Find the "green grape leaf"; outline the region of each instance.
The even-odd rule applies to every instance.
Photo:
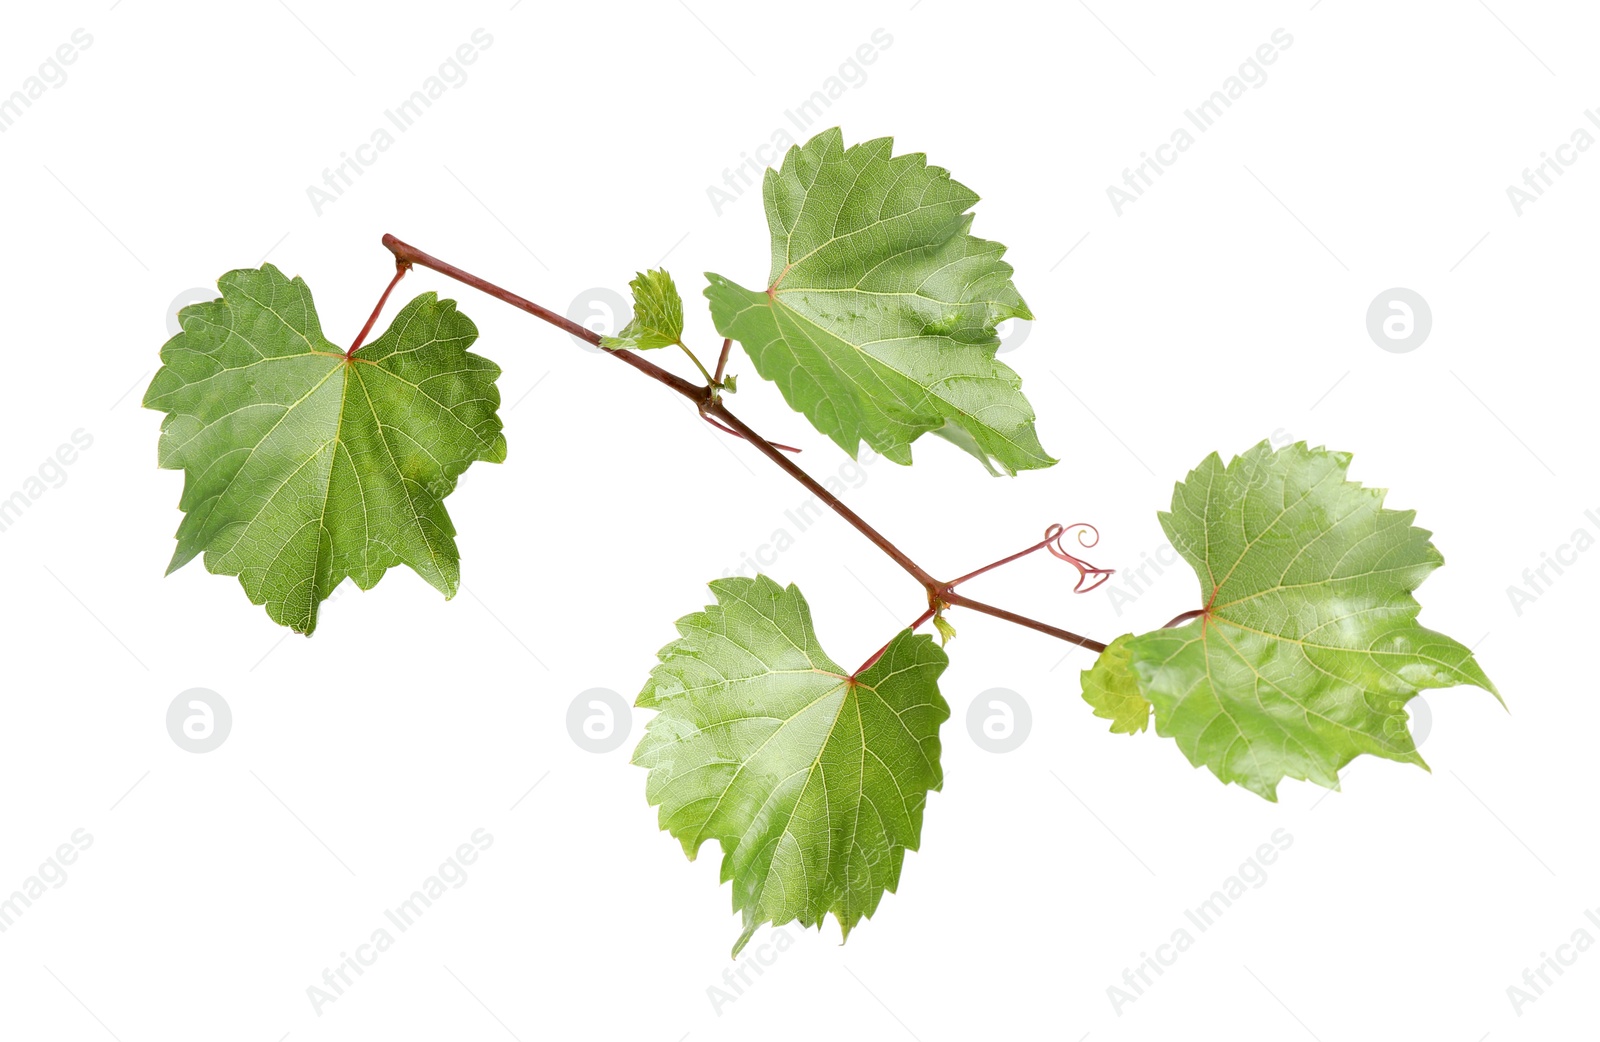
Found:
[[[252,603],[263,604],[272,620],[308,635],[316,627],[318,608],[346,576],[369,590],[391,565],[406,564],[450,598],[459,586],[459,560],[454,527],[441,503],[473,461],[502,462],[507,450],[498,417],[497,365],[467,351],[478,331],[453,303],[426,292],[405,305],[386,332],[362,347],[351,359],[323,336],[307,284],[269,265],[227,273],[219,281],[222,298],[186,307],[179,316],[183,331],[166,343],[143,405],[165,412],[159,448],[159,466],[186,471],[176,549],[168,574],[202,553],[211,573],[237,575]]]
[[[616,336],[601,337],[601,345],[608,349],[622,349],[641,350],[659,348],[681,343],[684,322],[682,300],[672,278],[665,270],[657,269],[639,273],[630,284],[634,301],[633,317]]]
[[[707,293],[717,331],[742,343],[762,377],[775,381],[789,404],[852,456],[862,441],[896,463],[911,463],[910,443],[922,434],[952,425],[964,436],[949,439],[1009,473],[1052,465],[1035,434],[1033,409],[1020,391],[1021,377],[996,359],[996,325],[1007,318],[1033,318],[1014,285],[1004,246],[969,235],[976,195],[918,153],[892,156],[892,138],[875,139],[846,149],[838,128],[789,149],[779,170],[767,170],[762,191],[772,238],[771,270],[766,285],[752,291],[710,272]]]
[[[1151,704],[1140,691],[1138,679],[1132,669],[1129,645],[1133,638],[1133,634],[1126,634],[1113,640],[1097,659],[1092,668],[1081,672],[1082,696],[1097,716],[1111,721],[1110,730],[1114,733],[1134,734],[1144,731],[1148,726],[1152,709]]]
[[[1174,739],[1191,762],[1272,801],[1285,776],[1338,788],[1338,771],[1361,753],[1426,767],[1408,730],[1405,704],[1423,689],[1469,684],[1499,695],[1466,646],[1417,624],[1420,606],[1411,594],[1443,560],[1426,531],[1413,525],[1414,512],[1383,508],[1384,491],[1346,480],[1349,455],[1297,443],[1274,452],[1264,441],[1226,465],[1213,453],[1175,487],[1171,510],[1158,516],[1172,544],[1197,571],[1204,614],[1183,625],[1142,634],[1127,644],[1141,693],[1153,704],[1156,733]]]
[[[716,838],[723,851],[721,878],[733,884],[733,908],[744,917],[735,956],[762,922],[819,925],[831,911],[845,934],[875,911],[884,892],[896,890],[905,851],[918,849],[926,794],[941,787],[939,728],[950,712],[935,683],[949,661],[929,636],[901,631],[872,666],[853,679],[819,648],[807,604],[798,589],[758,576],[720,579],[709,584],[718,602],[677,621],[680,637],[665,647],[636,705],[657,710],[632,758],[648,770],[647,800],[659,809],[660,826],[678,839],[691,860],[705,841]]]

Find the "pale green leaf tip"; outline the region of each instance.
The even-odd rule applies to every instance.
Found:
[[[1153,706],[1145,696],[1138,675],[1132,667],[1127,645],[1135,636],[1130,632],[1117,637],[1099,654],[1089,668],[1080,671],[1080,695],[1096,717],[1108,721],[1108,732],[1131,736],[1144,733],[1150,727],[1153,717]],[[1136,701],[1143,705],[1143,712],[1137,715],[1127,704]]]

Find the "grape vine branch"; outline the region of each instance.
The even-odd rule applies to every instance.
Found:
[[[920,153],[894,155],[888,137],[846,147],[837,128],[791,148],[762,182],[773,260],[763,289],[707,272],[704,294],[722,346],[710,367],[684,342],[684,300],[665,269],[637,273],[632,320],[608,337],[387,234],[395,270],[359,334],[344,348],[324,336],[308,285],[268,264],[223,274],[220,299],[186,306],[143,403],[163,412],[159,464],[186,472],[172,572],[202,554],[208,571],[233,576],[274,621],[310,635],[320,607],[347,577],[366,590],[403,563],[449,598],[460,589],[460,556],[445,501],[471,463],[505,461],[496,364],[470,351],[479,331],[452,301],[424,291],[371,338],[394,290],[413,268],[426,268],[528,313],[613,357],[688,400],[705,423],[752,446],[920,584],[927,603],[914,620],[852,671],[822,651],[802,592],[761,574],[712,580],[713,603],[680,618],[634,705],[653,711],[631,760],[647,770],[646,799],[689,858],[714,839],[743,924],[735,954],[762,923],[838,921],[845,936],[897,887],[905,853],[919,849],[927,795],[943,786],[939,729],[951,711],[939,688],[952,609],[969,609],[1097,653],[1078,679],[1083,700],[1113,733],[1171,738],[1191,764],[1271,801],[1286,777],[1338,788],[1340,770],[1361,754],[1422,766],[1405,705],[1424,689],[1471,685],[1499,696],[1467,646],[1420,625],[1414,592],[1443,559],[1411,511],[1386,508],[1383,492],[1348,479],[1349,454],[1311,446],[1258,444],[1226,462],[1213,451],[1178,482],[1159,521],[1173,548],[1195,571],[1199,604],[1156,629],[1104,642],[966,595],[966,582],[1043,550],[1077,571],[1073,594],[1094,591],[1113,574],[1077,554],[1100,540],[1092,523],[1050,524],[1040,540],[949,580],[936,577],[792,459],[801,450],[766,438],[728,409],[732,342],[816,429],[853,457],[864,443],[893,463],[910,465],[912,443],[930,433],[974,456],[992,475],[1051,467],[1018,373],[997,358],[1000,322],[1034,317],[1013,282],[1003,245],[970,235],[977,196]],[[687,379],[645,358],[643,351],[678,347],[701,378]]]

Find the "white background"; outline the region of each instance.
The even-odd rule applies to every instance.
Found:
[[[1587,952],[1519,1016],[1506,991],[1600,907],[1593,793],[1597,714],[1591,648],[1600,552],[1584,555],[1518,615],[1506,589],[1593,520],[1594,253],[1600,154],[1586,153],[1520,217],[1505,192],[1600,104],[1593,12],[1577,4],[1386,3],[1080,4],[545,4],[99,3],[12,10],[0,40],[0,95],[16,89],[80,27],[94,42],[0,137],[6,384],[0,498],[17,490],[80,427],[94,442],[0,539],[6,657],[0,893],[18,886],[80,827],[94,843],[0,938],[0,1034],[55,1039],[920,1038],[1556,1039],[1594,1033],[1600,949]],[[1050,521],[1094,521],[1104,534],[1092,560],[1125,569],[1164,543],[1155,514],[1191,465],[1277,434],[1354,452],[1353,472],[1432,530],[1449,564],[1422,588],[1423,622],[1475,646],[1511,711],[1476,689],[1429,692],[1428,771],[1361,758],[1339,794],[1288,781],[1274,805],[1192,768],[1168,739],[1110,736],[1077,695],[1087,653],[991,619],[955,613],[945,774],[897,893],[841,948],[836,924],[803,932],[732,1003],[713,1004],[737,929],[712,848],[692,864],[656,825],[628,749],[590,754],[568,737],[567,705],[589,687],[635,694],[677,617],[705,603],[705,585],[770,540],[806,495],[748,448],[709,431],[676,397],[519,312],[421,270],[400,287],[456,297],[500,366],[509,461],[474,466],[447,505],[459,528],[465,590],[450,603],[403,568],[366,594],[345,585],[310,640],[288,635],[198,562],[165,579],[182,476],[154,466],[160,415],[139,408],[176,296],[266,259],[308,280],[333,340],[353,337],[390,273],[386,231],[557,308],[665,260],[690,298],[694,342],[716,345],[697,292],[705,269],[760,285],[769,251],[757,194],[714,208],[707,194],[881,28],[892,40],[814,127],[842,124],[847,142],[892,134],[982,193],[975,232],[1005,242],[1037,321],[1012,353],[1057,468],[995,480],[942,441],[919,442],[915,469],[879,462],[856,471],[736,355],[737,411],[773,438],[800,443],[813,474],[857,476],[847,500],[937,573],[954,574],[1032,542]],[[921,609],[919,588],[844,524],[813,525],[766,570],[805,589],[824,644],[840,662],[860,661]],[[975,583],[970,592],[1105,639],[1197,606],[1194,579],[1173,568],[1131,606],[1069,595],[1070,569],[1041,556]],[[495,841],[454,889],[320,1015],[306,992],[479,827]],[[1105,192],[1280,27],[1294,43],[1159,182],[1118,217]],[[493,41],[450,91],[319,216],[306,193],[480,27]],[[1279,828],[1294,844],[1149,990],[1117,1011],[1106,993]],[[210,754],[179,749],[164,725],[173,697],[194,686],[217,690],[233,708],[232,734]],[[1432,304],[1433,333],[1412,353],[1380,351],[1364,327],[1369,302],[1398,285]],[[967,735],[968,704],[995,686],[1028,700],[1033,731],[1017,752],[989,754]]]

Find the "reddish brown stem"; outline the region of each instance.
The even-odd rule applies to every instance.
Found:
[[[697,385],[652,363],[635,352],[623,349],[605,352],[695,402],[702,416],[715,419],[743,438],[871,542],[924,587],[928,595],[929,609],[916,625],[933,616],[940,604],[966,607],[1098,652],[1107,646],[1099,641],[957,594],[950,588],[955,584],[940,582],[790,459],[780,447],[767,440],[730,412],[716,393],[717,388]],[[563,316],[386,234],[382,241],[403,268],[415,264],[443,274],[539,318],[595,346],[600,346],[599,335]],[[719,380],[731,344],[725,343],[718,369]]]
[[[893,638],[865,661],[851,676],[851,681],[856,679],[879,660],[893,642]],[[913,631],[930,619],[937,613],[931,607],[913,621],[908,628]]]
[[[940,596],[948,605],[964,607],[999,618],[1097,652],[1103,651],[1108,647],[1105,643],[973,599],[964,595],[947,590]]]
[[[665,370],[630,350],[621,349],[604,352],[630,365],[695,402],[702,412],[718,419],[768,457],[880,548],[927,588],[937,585],[937,581],[826,489],[783,455],[780,450],[732,414],[720,401],[710,402],[708,390]],[[383,243],[400,261],[432,269],[529,313],[596,346],[600,346],[599,335],[567,318],[420,250],[390,235],[384,235]]]
[[[735,416],[720,401],[707,405],[706,411],[722,420],[835,512],[893,560],[904,570],[931,592],[941,585],[935,578],[786,456]]]
[[[345,358],[351,358],[363,344],[370,333],[395,287],[411,266],[409,262],[397,258],[396,271],[367,320],[348,350]]]
[[[730,354],[732,342],[731,338],[725,338],[716,367],[714,375],[714,383],[720,386],[723,380],[726,367]]]
[[[600,335],[589,329],[516,294],[415,248],[387,233],[383,238],[383,244],[401,263],[413,264],[436,271],[512,306],[525,311],[597,347],[601,346]],[[630,365],[688,398],[697,402],[703,398],[703,388],[656,365],[632,351],[619,349],[604,351],[608,355]]]
[[[1031,554],[1043,548],[1049,540],[1044,540],[1023,550],[974,570],[946,583],[946,588],[950,589],[975,577]]]
[[[1171,628],[1179,625],[1191,619],[1205,615],[1209,609],[1201,608],[1184,612],[1176,616],[1164,624],[1162,628]]]

